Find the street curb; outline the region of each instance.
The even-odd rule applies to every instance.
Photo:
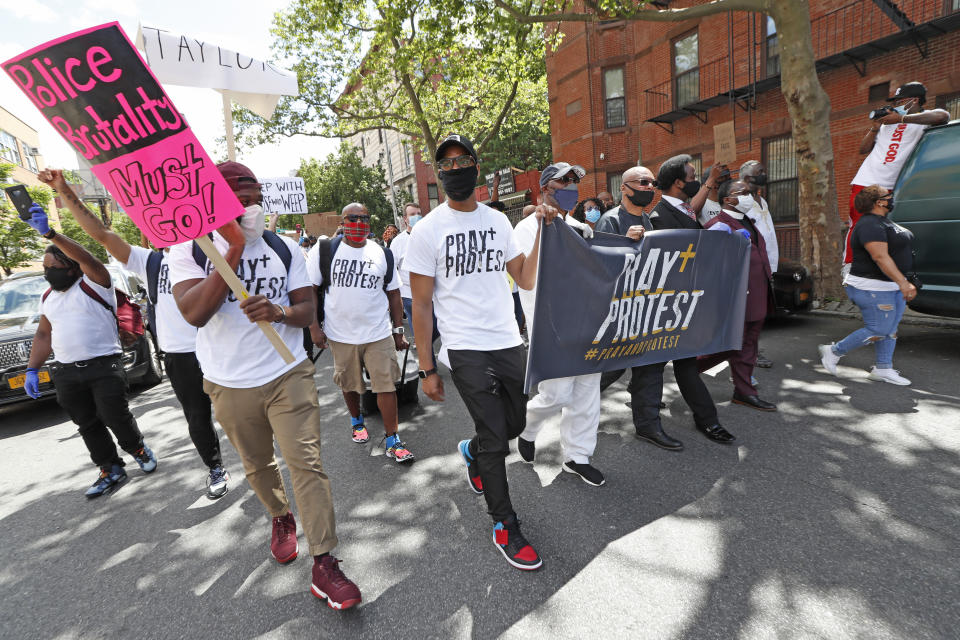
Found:
[[[908,311],[901,319],[900,324],[960,330],[960,318],[951,318],[935,316],[929,316],[915,312]],[[858,320],[863,319],[858,311],[843,311],[835,310],[817,309],[807,312],[813,315],[835,317]]]

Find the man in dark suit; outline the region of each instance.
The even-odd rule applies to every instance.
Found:
[[[667,199],[686,205],[685,190],[695,194],[694,204],[702,207],[709,191],[706,186],[702,188],[695,178],[695,170],[690,161],[690,156],[684,155],[669,159],[660,168],[657,183],[661,190],[661,200],[648,216],[653,229],[701,229],[694,210],[690,207],[690,213],[670,203]],[[670,436],[663,430],[660,418],[664,363],[633,367],[629,388],[635,427],[637,436],[665,449],[678,451],[683,449],[682,442]],[[693,412],[696,427],[708,438],[719,443],[732,443],[736,438],[719,424],[716,409],[708,391],[699,376],[696,358],[674,360],[674,373],[682,396]],[[628,182],[626,173],[622,184],[633,191],[639,189],[653,191],[653,185]],[[624,203],[630,194],[624,189]],[[609,212],[601,219],[602,223],[613,212]],[[604,231],[598,222],[597,231]],[[605,375],[606,383],[612,377]],[[651,178],[652,173],[644,169]]]
[[[742,348],[738,351],[730,351],[699,358],[699,370],[704,371],[726,360],[730,363],[735,389],[731,402],[762,411],[777,411],[777,406],[759,398],[757,390],[751,379],[757,359],[759,336],[772,299],[771,289],[772,273],[763,235],[747,214],[755,206],[748,184],[742,180],[734,180],[721,185],[719,192],[719,201],[723,210],[706,224],[708,228],[721,224],[734,231],[746,230],[749,234],[751,249]]]

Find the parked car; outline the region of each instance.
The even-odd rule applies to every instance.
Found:
[[[960,173],[956,170],[960,162],[960,119],[947,124],[927,129],[905,165],[894,188],[895,206],[889,215],[890,219],[910,230],[914,236],[914,268],[923,285],[915,299],[908,303],[910,308],[919,312],[943,316],[960,317]]]
[[[0,282],[0,405],[29,400],[23,388],[28,359],[39,319],[39,307],[41,296],[49,287],[41,272],[26,272],[16,274]],[[153,330],[147,322],[145,288],[140,278],[116,264],[109,264],[108,268],[114,285],[141,305],[147,331],[134,344],[123,350],[122,360],[130,383],[153,385],[162,381],[162,363]],[[51,378],[49,367],[43,366],[39,374],[41,397],[55,394],[55,380]],[[55,359],[52,354],[47,363]]]
[[[775,311],[769,315],[776,317],[809,310],[812,304],[813,281],[805,267],[799,263],[784,259],[780,259],[778,263],[778,269],[773,278],[773,285],[775,304]]]

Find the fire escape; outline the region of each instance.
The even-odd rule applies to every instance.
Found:
[[[818,73],[852,64],[861,77],[866,76],[868,59],[907,45],[914,46],[922,58],[929,56],[929,39],[960,28],[960,2],[953,0],[855,0],[811,20],[812,42]],[[746,111],[755,110],[757,95],[780,86],[779,69],[760,63],[766,41],[757,37],[757,14],[751,14],[749,21],[750,49],[739,54],[740,60],[734,59],[733,17],[728,17],[728,55],[698,66],[696,70],[644,90],[645,98],[645,121],[654,123],[673,134],[675,121],[692,116],[705,123],[709,109],[734,103]],[[738,61],[741,71],[737,72]]]

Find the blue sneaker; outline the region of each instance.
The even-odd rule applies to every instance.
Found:
[[[478,466],[475,460],[469,453],[469,444],[470,440],[461,440],[458,445],[458,449],[466,465],[467,469],[468,484],[474,493],[480,495],[484,493],[482,482]]]
[[[145,445],[134,454],[134,458],[144,473],[151,473],[157,469],[157,458],[150,448]]]
[[[397,463],[412,462],[415,457],[408,449],[406,445],[402,442],[397,434],[385,437],[385,456],[395,459]]]
[[[217,465],[210,469],[209,476],[207,482],[207,497],[212,500],[217,499],[225,495],[228,489],[227,483],[229,479],[229,475],[226,469],[221,465]]]
[[[114,464],[109,467],[101,467],[100,475],[93,485],[87,489],[84,495],[89,499],[95,498],[113,491],[127,479],[127,475],[122,466]]]
[[[356,418],[351,416],[352,438],[353,442],[358,443],[365,443],[369,441],[369,435],[364,424],[363,416],[362,415]]]

